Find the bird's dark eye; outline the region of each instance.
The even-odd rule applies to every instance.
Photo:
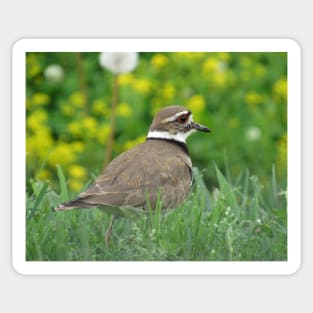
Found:
[[[183,124],[187,122],[188,120],[188,116],[187,114],[183,114],[177,117],[177,122],[181,124]]]

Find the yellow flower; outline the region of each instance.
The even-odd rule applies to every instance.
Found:
[[[26,68],[27,76],[28,78],[32,78],[36,76],[40,73],[42,69],[40,63],[40,61],[37,54],[31,53],[27,53],[26,60]]]
[[[64,142],[59,142],[51,152],[47,161],[50,165],[54,167],[57,164],[67,165],[72,163],[75,161],[76,157],[71,145]]]
[[[247,68],[251,67],[252,63],[253,65],[252,59],[248,56],[244,54],[243,54],[240,59],[241,66],[245,68]]]
[[[75,110],[73,106],[67,103],[64,103],[61,107],[61,112],[66,116],[72,116],[75,112]]]
[[[69,99],[72,105],[78,108],[79,108],[83,107],[86,103],[86,101],[85,97],[83,93],[79,91],[75,91],[77,92],[73,92],[70,96]]]
[[[273,91],[275,95],[284,99],[287,99],[287,91],[288,87],[287,80],[286,78],[281,78],[274,84]]]
[[[84,118],[83,118],[81,122],[84,132],[88,137],[95,137],[95,136],[97,132],[97,122],[95,118],[89,116]]]
[[[280,159],[285,159],[286,161],[287,151],[287,134],[285,133],[280,139],[278,144],[279,156]]]
[[[76,137],[80,137],[85,136],[94,138],[96,135],[98,126],[95,118],[87,116],[80,120],[76,120],[68,124],[68,129],[71,134]]]
[[[50,171],[47,169],[43,169],[38,173],[37,178],[41,180],[46,180],[51,179],[52,176]]]
[[[245,95],[245,99],[244,97],[246,103],[253,106],[254,105],[258,105],[263,103],[264,101],[264,97],[262,95],[252,91],[253,92],[249,92]]]
[[[214,57],[208,57],[204,63],[202,68],[203,68],[204,73],[208,73],[218,71],[220,64],[219,66],[219,61]]]
[[[160,109],[164,104],[163,100],[159,97],[157,96],[151,99],[151,107],[150,114],[151,112],[151,117],[155,116]]]
[[[99,128],[97,134],[97,139],[99,142],[99,143],[103,144],[107,143],[108,137],[110,133],[110,126],[106,124],[99,126]]]
[[[231,56],[230,53],[226,52],[219,52],[217,55],[218,59],[225,62],[229,62],[231,60]]]
[[[108,106],[106,102],[102,99],[98,99],[94,101],[92,107],[92,112],[96,115],[106,115],[108,110]]]
[[[84,167],[77,165],[72,165],[68,167],[68,172],[71,177],[79,179],[87,177],[86,176],[86,171]]]
[[[82,152],[84,149],[84,144],[80,141],[75,141],[71,143],[71,149],[74,151],[72,152],[78,153]]]
[[[35,93],[34,93],[31,99],[31,105],[38,106],[44,106],[49,104],[50,100],[50,96],[47,94],[41,92],[37,92]]]
[[[168,59],[165,55],[161,54],[157,54],[153,56],[151,60],[151,63],[154,68],[161,68],[165,67],[168,63]]]
[[[32,135],[28,135],[26,139],[26,152],[28,159],[29,157],[29,162],[31,162],[35,159],[36,159],[41,163],[45,161],[49,153],[53,146],[53,140],[50,129],[46,128],[48,127],[44,127],[37,131]]]
[[[216,86],[224,86],[226,84],[227,78],[227,74],[224,72],[217,72],[215,73],[214,73],[212,78],[214,83],[215,83]]]
[[[48,116],[47,112],[41,109],[37,109],[39,110],[35,110],[32,114],[27,117],[27,127],[32,130],[34,131],[38,130],[40,131],[45,125],[45,121],[47,120]]]
[[[207,58],[202,67],[202,72],[203,70],[204,75],[208,75],[208,79],[212,81],[215,86],[224,86],[226,83],[228,78],[227,76],[228,74],[231,79],[229,71],[227,71],[227,63],[223,59],[227,60],[227,54],[220,54],[222,55],[211,56]],[[220,59],[216,58],[220,56]]]
[[[31,78],[35,77],[37,75],[41,72],[41,68],[40,64],[33,64],[29,66],[27,72],[27,76]]]
[[[145,94],[149,93],[152,87],[152,86],[151,82],[147,79],[145,78],[140,79],[134,80],[133,84],[132,85],[135,90],[144,94]]]
[[[82,129],[81,122],[79,121],[74,121],[68,124],[68,129],[70,133],[74,136],[78,137],[82,136],[83,131]]]
[[[127,150],[128,150],[139,144],[144,142],[146,138],[146,136],[144,135],[142,135],[133,140],[127,141],[124,146],[124,149]]]
[[[194,113],[192,114],[198,114],[202,112],[205,108],[205,100],[203,96],[201,95],[195,95],[188,99],[187,103],[187,107]]]
[[[127,103],[120,103],[117,107],[117,115],[123,117],[128,117],[132,115],[132,110],[129,104]]]
[[[120,74],[118,79],[119,83],[120,86],[124,86],[131,85],[135,79],[134,80],[134,76],[130,73],[126,73],[124,74]]]
[[[162,96],[163,97],[165,101],[170,101],[174,98],[175,94],[176,90],[175,92],[175,87],[170,83],[166,83],[164,87],[163,87],[161,92]]]
[[[198,60],[204,57],[206,53],[202,52],[178,52],[177,55],[187,60],[194,61],[194,60]]]
[[[88,116],[90,117],[87,117],[83,118],[82,123],[83,127],[88,130],[88,129],[92,129],[96,128],[97,124],[97,122],[95,118]]]
[[[258,64],[258,66],[257,64],[254,70],[255,74],[255,75],[259,77],[263,77],[266,73],[266,70],[264,66],[260,64]]]
[[[77,192],[81,191],[82,187],[84,186],[84,182],[81,181],[76,179],[69,179],[68,181],[68,185],[71,190]]]

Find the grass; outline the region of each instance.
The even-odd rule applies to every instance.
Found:
[[[70,197],[61,167],[57,167],[60,189],[60,195],[52,190],[48,183],[36,180],[31,182],[31,190],[27,196],[26,222],[27,228],[26,257],[27,261],[58,261],[116,261],[120,260],[147,261],[197,260],[202,261],[280,261],[287,260],[287,222],[286,193],[281,190],[277,183],[274,167],[272,173],[270,190],[264,190],[256,177],[251,175],[246,169],[235,179],[223,175],[215,165],[218,186],[211,193],[207,188],[198,169],[194,168],[194,184],[192,193],[185,203],[175,210],[164,213],[159,205],[155,212],[149,212],[134,218],[118,218],[114,224],[110,247],[104,248],[104,233],[111,216],[97,209],[85,210],[76,210],[55,213],[50,209]]]

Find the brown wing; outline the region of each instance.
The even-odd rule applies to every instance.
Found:
[[[189,191],[191,183],[191,162],[188,156],[181,153],[175,145],[171,144],[165,148],[171,150],[166,153],[154,142],[147,141],[131,150],[120,155],[109,164],[109,165],[95,181],[85,192],[81,193],[76,201],[80,203],[79,207],[88,206],[136,207],[147,209],[147,198],[151,208],[155,208],[158,196],[161,197],[163,207],[168,208],[174,207],[181,203],[186,197]]]

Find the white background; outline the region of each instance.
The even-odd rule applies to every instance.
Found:
[[[108,4],[104,1],[86,1],[82,7],[78,1],[62,1],[44,2],[30,0],[24,2],[12,1],[0,3],[1,59],[0,69],[1,97],[0,111],[1,157],[0,167],[1,179],[0,241],[1,245],[0,272],[1,302],[0,306],[1,312],[65,312],[116,311],[159,312],[163,311],[188,312],[206,311],[223,312],[279,312],[312,311],[312,296],[313,262],[312,258],[313,216],[309,197],[311,186],[309,179],[312,175],[312,141],[309,127],[312,123],[312,81],[309,76],[313,69],[312,11],[309,1],[272,1],[265,0],[261,2],[239,0],[231,2],[220,0],[213,4],[208,1],[131,1],[125,2],[113,0]],[[303,239],[302,266],[296,274],[289,276],[224,276],[160,277],[144,276],[140,277],[76,276],[22,276],[13,271],[11,264],[11,223],[10,174],[11,156],[10,152],[11,78],[11,48],[15,41],[22,38],[125,38],[151,38],[291,38],[297,40],[302,48],[303,74],[303,97],[302,106],[303,144],[302,149],[303,169],[303,216]]]

